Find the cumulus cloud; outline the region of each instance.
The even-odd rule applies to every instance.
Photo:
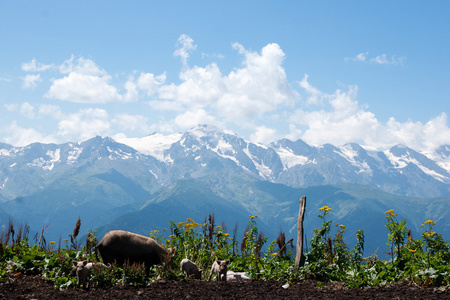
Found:
[[[150,103],[152,107],[176,109],[182,107],[184,111],[197,112],[207,111],[209,115],[214,115],[217,119],[247,127],[253,118],[260,118],[267,113],[272,113],[281,106],[291,106],[299,99],[299,95],[290,85],[287,80],[285,71],[282,65],[285,55],[279,46],[273,43],[263,47],[260,53],[246,50],[241,44],[233,43],[233,48],[243,55],[243,67],[235,69],[228,74],[222,74],[217,64],[212,63],[204,67],[196,66],[183,69],[180,74],[181,83],[177,84],[173,83],[161,85],[156,92],[159,100],[155,100]],[[179,120],[184,119],[183,115],[179,115]],[[158,106],[160,100],[165,101]],[[183,38],[190,41],[188,37]]]
[[[141,73],[138,79],[137,80],[137,87],[147,93],[147,96],[153,96],[161,85],[166,82],[166,73],[161,74],[156,76],[152,73]]]
[[[26,89],[30,88],[34,88],[36,87],[38,82],[42,81],[40,74],[27,74],[23,79],[23,81],[22,88]]]
[[[60,72],[67,75],[62,78],[53,80],[53,82],[49,90],[45,96],[49,98],[72,102],[85,103],[104,103],[123,100],[116,87],[110,84],[111,76],[97,66],[92,60],[81,58],[75,60],[73,56],[71,59],[65,61],[59,68]]]
[[[181,129],[186,130],[191,128],[199,124],[207,124],[220,125],[213,116],[209,115],[206,111],[202,109],[197,109],[199,110],[192,111],[188,111],[184,113],[177,116],[174,121],[177,127]]]
[[[291,139],[297,137],[312,145],[320,145],[326,143],[337,145],[353,142],[357,142],[365,146],[382,150],[389,148],[395,145],[402,144],[417,150],[430,153],[440,145],[450,143],[450,130],[447,124],[447,115],[443,113],[424,124],[420,122],[407,121],[402,123],[397,121],[392,117],[385,123],[380,122],[373,113],[369,111],[356,100],[358,90],[356,86],[350,86],[347,91],[336,90],[333,94],[327,95],[321,92],[327,101],[323,107],[329,106],[329,109],[309,110],[298,108],[291,114],[289,119],[290,133],[286,136]],[[302,86],[309,92],[317,93],[317,91],[309,89],[310,84],[305,82]],[[306,128],[301,133],[297,126]]]
[[[60,137],[69,138],[75,140],[85,140],[97,135],[108,135],[111,126],[108,117],[106,110],[97,108],[89,108],[87,109],[83,109],[76,113],[65,115],[64,119],[60,120],[57,125],[58,129],[58,134]]]
[[[277,131],[273,128],[269,128],[263,125],[264,126],[257,126],[255,131],[250,136],[250,140],[255,143],[269,144],[271,142],[275,141],[278,137]]]
[[[39,72],[46,71],[52,68],[53,66],[53,64],[47,65],[40,63],[37,62],[35,58],[33,58],[31,62],[27,63],[22,63],[21,67],[23,71],[28,72]]]
[[[20,147],[28,145],[35,142],[46,143],[54,143],[56,140],[49,136],[45,136],[36,130],[32,128],[25,128],[18,126],[15,120],[11,124],[0,129],[0,132],[4,134],[4,141],[9,144]]]

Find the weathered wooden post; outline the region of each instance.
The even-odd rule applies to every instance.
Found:
[[[297,236],[296,253],[295,266],[294,264],[296,271],[301,266],[299,265],[303,265],[302,254],[303,256],[303,234],[304,232],[303,227],[303,223],[306,204],[306,196],[302,196],[299,201],[300,205],[299,206],[298,223],[297,228]]]

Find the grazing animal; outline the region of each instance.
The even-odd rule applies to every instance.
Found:
[[[104,263],[115,263],[120,266],[122,266],[126,263],[132,264],[135,263],[144,263],[147,275],[151,266],[159,264],[163,262],[168,254],[168,250],[153,239],[152,238],[122,230],[114,230],[108,232],[95,247],[98,251],[103,260]]]
[[[216,276],[216,280],[219,281],[227,281],[227,267],[230,261],[231,260],[226,260],[220,261],[222,260],[218,260],[214,262],[211,268],[210,274],[208,280],[209,281],[210,281],[213,274],[217,275]]]
[[[248,280],[250,279],[246,274],[245,276],[245,272],[239,272],[227,271],[227,281],[241,281]]]
[[[91,286],[90,285],[90,275],[94,267],[107,268],[105,264],[97,262],[98,263],[87,262],[89,261],[86,260],[82,261],[73,261],[73,268],[70,274],[72,276],[76,275],[78,280],[78,286],[79,288],[82,283],[83,288],[86,289]]]
[[[203,270],[198,268],[196,264],[189,260],[189,259],[186,258],[181,261],[180,266],[181,271],[185,271],[188,277],[189,276],[194,275],[194,278],[197,279],[201,279],[202,272]]]

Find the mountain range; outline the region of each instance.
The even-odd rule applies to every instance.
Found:
[[[436,228],[445,235],[450,233],[450,223],[447,219],[450,197],[450,145],[441,146],[433,153],[422,153],[401,145],[382,151],[367,149],[355,143],[338,146],[331,145],[311,146],[301,140],[293,141],[283,139],[269,145],[252,143],[241,138],[235,133],[209,125],[199,125],[183,133],[164,135],[157,133],[141,138],[117,139],[98,136],[86,141],[61,144],[48,144],[34,143],[22,148],[0,143],[0,225],[6,227],[10,218],[16,223],[28,223],[33,232],[39,232],[48,224],[45,233],[47,239],[54,240],[67,237],[73,229],[77,218],[81,217],[83,233],[96,228],[100,237],[110,229],[124,229],[148,235],[150,230],[167,228],[170,221],[179,222],[191,218],[200,223],[210,214],[214,214],[216,221],[228,226],[229,232],[236,223],[241,233],[245,228],[249,215],[258,215],[258,224],[269,239],[276,238],[280,230],[295,238],[299,197],[307,195],[306,235],[312,237],[312,229],[320,226],[317,209],[325,204],[331,207],[330,219],[346,226],[349,242],[353,241],[356,230],[365,229],[366,235],[367,251],[383,251],[387,234],[384,224],[386,210],[395,209],[401,218],[407,218],[412,231],[418,236],[421,222],[431,218],[437,223]]]

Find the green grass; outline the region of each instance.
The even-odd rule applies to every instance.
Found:
[[[215,260],[231,260],[228,269],[237,272],[245,272],[253,279],[291,282],[296,280],[313,279],[323,282],[330,281],[343,281],[349,288],[356,287],[377,286],[405,281],[411,281],[421,285],[445,286],[450,284],[450,249],[449,242],[444,240],[441,234],[434,232],[435,221],[427,220],[421,225],[422,231],[420,239],[414,240],[408,228],[406,219],[398,220],[398,216],[392,209],[386,212],[385,228],[379,228],[386,232],[386,243],[390,250],[388,260],[380,260],[376,252],[364,258],[364,234],[362,230],[357,231],[354,249],[349,249],[345,239],[346,225],[334,223],[328,219],[331,208],[325,206],[320,208],[318,217],[322,220],[322,227],[315,229],[309,243],[310,247],[304,255],[304,264],[296,271],[292,251],[292,241],[285,242],[282,231],[278,238],[268,243],[268,239],[258,230],[257,216],[250,216],[243,238],[237,239],[236,230],[229,232],[225,225],[217,226],[213,214],[203,223],[198,223],[191,219],[178,223],[171,222],[160,233],[157,229],[149,232],[150,236],[166,247],[174,249],[163,264],[152,267],[148,276],[142,265],[126,265],[121,268],[114,265],[106,269],[94,269],[91,280],[91,288],[110,287],[118,285],[144,286],[153,280],[162,279],[178,280],[186,277],[180,270],[179,262],[184,258],[188,258],[204,270],[202,279],[206,280],[209,275],[209,269]],[[55,289],[73,288],[77,286],[76,278],[69,276],[74,260],[83,260],[96,261],[100,260],[93,251],[93,247],[98,242],[94,231],[89,231],[86,242],[82,245],[77,239],[81,220],[77,220],[74,232],[67,240],[46,242],[43,233],[46,228],[31,247],[28,235],[28,226],[22,226],[16,230],[11,221],[8,228],[2,233],[0,241],[0,281],[4,281],[19,274],[42,274],[44,279],[54,284]]]

